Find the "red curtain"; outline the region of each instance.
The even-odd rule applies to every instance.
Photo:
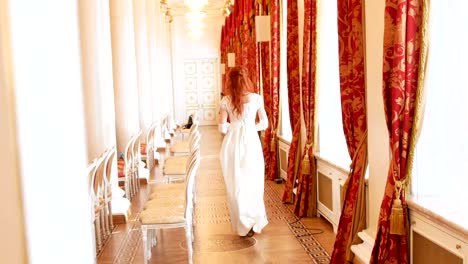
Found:
[[[356,234],[366,228],[365,217],[365,173],[367,165],[367,129],[365,83],[363,21],[362,11],[363,7],[362,0],[349,0],[347,1],[338,1],[338,20],[340,83],[343,127],[348,149],[352,162],[350,172],[344,190],[344,201],[331,260],[331,263],[341,264],[346,263],[352,263],[354,256],[350,249],[351,245],[361,243]]]
[[[417,94],[418,81],[421,67],[420,60],[422,37],[421,30],[425,27],[423,24],[424,0],[387,0],[385,10],[383,81],[383,93],[387,124],[389,132],[391,153],[390,167],[380,213],[377,233],[370,263],[408,263],[408,216],[405,204],[405,188],[407,181],[408,147],[412,144],[411,140]],[[401,199],[402,206],[398,206]]]
[[[306,133],[306,139],[305,146],[303,150],[301,158],[302,162],[298,176],[298,184],[294,211],[296,215],[300,217],[315,216],[317,208],[317,187],[316,178],[314,173],[315,169],[315,164],[313,150],[314,146],[315,94],[316,53],[316,40],[317,32],[316,28],[317,16],[317,0],[304,0],[304,38],[302,74],[302,95],[303,115],[305,123]]]
[[[248,68],[251,74],[251,78],[254,84],[254,89],[256,93],[260,93],[258,78],[259,78],[259,74],[257,66],[258,62],[258,56],[257,45],[255,37],[255,21],[256,9],[257,1],[246,0],[244,4],[244,9],[248,19],[247,24],[249,30],[248,35],[249,33],[249,40],[247,44],[248,54]]]
[[[220,63],[223,64],[224,64],[224,68],[225,72],[222,76],[221,91],[223,94],[225,91],[225,84],[227,69],[227,64],[225,44],[226,38],[226,21],[223,26],[222,25],[220,44]]]
[[[250,34],[250,26],[249,15],[247,9],[249,2],[245,3],[245,0],[240,0],[242,8],[242,12],[241,23],[242,33],[241,37],[242,41],[242,65],[246,67],[250,70],[250,61],[253,60],[249,55],[250,41],[251,43]],[[253,72],[250,71],[250,74],[252,78],[253,76]]]
[[[290,203],[294,202],[293,190],[296,177],[296,154],[298,149],[300,134],[300,86],[299,63],[299,49],[298,45],[299,41],[298,30],[298,11],[297,0],[288,0],[287,5],[287,66],[288,99],[289,107],[290,123],[292,130],[292,139],[288,156],[288,160],[287,179],[285,185],[285,189],[282,198],[283,202]]]
[[[263,92],[266,110],[269,120],[269,128],[265,131],[263,148],[265,160],[265,168],[266,178],[270,180],[276,180],[278,167],[277,160],[277,131],[279,122],[279,0],[269,0],[271,1],[264,6],[264,10],[268,10],[268,14],[270,15],[271,39],[271,43],[262,43],[262,64],[263,86]]]

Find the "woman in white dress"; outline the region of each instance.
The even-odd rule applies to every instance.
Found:
[[[221,133],[225,134],[221,149],[220,157],[221,165],[226,187],[232,227],[234,232],[241,236],[251,236],[255,233],[259,233],[268,224],[263,197],[264,193],[264,160],[261,143],[258,135],[258,131],[266,129],[268,125],[268,120],[264,109],[263,98],[259,95],[253,92],[253,84],[249,78],[247,69],[243,67],[234,67],[228,72],[225,95],[220,102],[220,120],[219,129]]]

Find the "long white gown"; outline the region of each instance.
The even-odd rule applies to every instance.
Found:
[[[220,107],[228,113],[230,124],[226,131],[222,131],[222,125],[219,126],[222,133],[227,132],[224,138],[221,149],[220,157],[221,165],[226,187],[232,227],[234,232],[241,236],[245,236],[252,228],[255,233],[260,233],[263,228],[268,224],[263,197],[264,193],[264,160],[261,143],[257,131],[266,129],[268,125],[268,120],[264,108],[263,99],[260,95],[251,93],[249,96],[249,102],[244,104],[244,109],[242,115],[238,116],[233,113],[230,97],[226,96],[221,100]],[[260,121],[258,124],[254,123],[258,112]]]

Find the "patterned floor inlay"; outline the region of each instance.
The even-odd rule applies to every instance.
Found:
[[[219,155],[203,155],[199,173],[196,179],[196,186],[195,207],[193,220],[195,237],[194,245],[194,258],[201,261],[194,264],[217,263],[235,264],[242,263],[278,263],[275,246],[279,245],[278,251],[288,252],[289,249],[299,251],[297,264],[304,263],[326,264],[330,262],[330,256],[317,239],[323,239],[316,230],[308,228],[299,218],[295,216],[290,206],[283,204],[281,199],[283,187],[272,181],[265,181],[265,189],[264,200],[270,225],[262,233],[255,238],[243,237],[230,233],[230,218],[224,180],[220,168]],[[111,262],[122,264],[140,264],[141,256],[135,256],[142,252],[142,236],[137,214],[127,225],[125,237],[118,245],[118,252]],[[164,250],[155,246],[154,251],[159,253],[159,259],[153,258],[154,263],[182,263],[186,257],[187,244],[182,230],[181,232],[171,231],[171,239],[174,243]],[[295,257],[294,252],[280,261],[294,261]],[[173,256],[174,262],[165,262],[168,255]],[[257,258],[254,262],[250,257]],[[164,234],[158,232],[158,237]],[[283,244],[283,238],[288,244]],[[175,253],[181,251],[185,254]],[[279,235],[274,231],[279,230]],[[235,260],[230,258],[236,256]],[[235,251],[246,250],[241,252]]]
[[[207,252],[220,252],[235,251],[251,247],[255,245],[256,241],[253,237],[240,237],[236,235],[211,235],[209,236],[201,237],[194,241],[194,251]],[[181,241],[181,248],[187,249],[186,241]]]
[[[283,218],[287,223],[291,231],[295,236],[306,251],[312,259],[316,264],[323,263],[330,263],[330,256],[327,252],[317,240],[314,236],[314,232],[308,228],[301,222],[299,218],[295,216],[289,207],[282,203],[280,194],[276,192],[272,185],[276,183],[270,181],[265,181],[265,198],[267,210],[269,213],[269,218],[272,218],[272,213],[279,214],[280,210],[281,212],[288,211],[289,213],[287,217],[283,213]],[[269,206],[275,208],[268,210]]]
[[[118,253],[113,262],[115,264],[126,264],[133,263],[137,250],[139,246],[142,241],[141,229],[138,220],[138,214],[133,221],[130,229],[126,234],[126,236],[119,249]]]

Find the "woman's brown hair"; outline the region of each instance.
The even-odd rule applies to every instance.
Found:
[[[229,71],[228,76],[226,83],[226,88],[227,95],[230,95],[231,99],[231,103],[234,109],[234,113],[238,115],[242,115],[244,104],[243,97],[249,93],[254,91],[253,83],[249,77],[249,73],[246,67],[242,66],[235,66]]]

